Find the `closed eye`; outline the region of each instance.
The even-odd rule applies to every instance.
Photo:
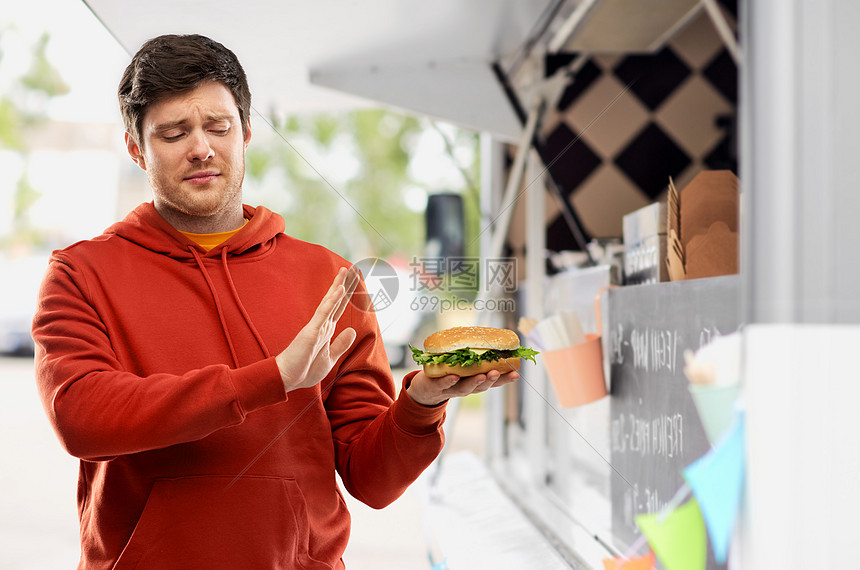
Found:
[[[208,131],[218,136],[223,136],[227,134],[230,130],[231,126],[228,121],[214,121],[207,126]]]

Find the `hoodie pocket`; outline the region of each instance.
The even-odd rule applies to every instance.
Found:
[[[252,476],[235,479],[225,476],[194,476],[155,480],[143,512],[128,543],[114,566],[115,570],[137,569],[141,570],[156,569],[160,570],[204,568],[208,570],[245,568],[266,569],[306,569],[331,568],[331,565],[314,560],[309,555],[309,527],[304,497],[296,481],[290,478]]]

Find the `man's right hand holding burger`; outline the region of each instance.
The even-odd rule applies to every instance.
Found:
[[[513,382],[519,378],[520,358],[526,358],[533,361],[537,351],[521,346],[517,334],[510,330],[487,327],[456,327],[432,334],[424,341],[424,351],[412,347],[414,361],[424,367],[412,380],[407,392],[413,400],[424,405],[437,405],[453,397],[461,397]]]

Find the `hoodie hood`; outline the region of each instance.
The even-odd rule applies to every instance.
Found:
[[[174,228],[157,212],[151,201],[140,205],[128,214],[123,220],[112,225],[105,231],[105,235],[116,235],[150,250],[176,259],[191,260],[198,256],[203,257],[220,257],[225,249],[232,255],[242,254],[256,247],[265,250],[274,245],[274,238],[285,230],[283,217],[261,206],[255,207],[243,205],[244,215],[249,222],[229,239],[207,252]]]
[[[240,363],[231,328],[228,324],[227,307],[230,298],[262,351],[263,356],[269,358],[271,354],[245,307],[235,285],[228,261],[228,257],[246,254],[262,254],[276,246],[275,237],[284,230],[285,225],[282,217],[263,207],[243,206],[245,218],[249,220],[238,232],[221,244],[207,251],[175,229],[156,211],[151,202],[142,204],[129,213],[124,220],[113,225],[104,232],[106,236],[116,235],[147,249],[174,259],[195,264],[206,283],[234,364],[238,368]],[[223,270],[225,288],[217,284],[204,262],[204,258],[213,258],[220,263]]]

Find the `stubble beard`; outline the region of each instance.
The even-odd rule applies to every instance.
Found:
[[[213,233],[219,231],[227,231],[234,228],[221,229],[219,222],[228,220],[232,216],[237,217],[241,215],[242,207],[242,186],[243,172],[233,172],[228,175],[221,173],[228,177],[227,186],[221,191],[214,187],[188,190],[181,187],[182,182],[169,188],[162,187],[157,180],[149,179],[155,196],[155,205],[160,214],[179,229],[200,233]]]

